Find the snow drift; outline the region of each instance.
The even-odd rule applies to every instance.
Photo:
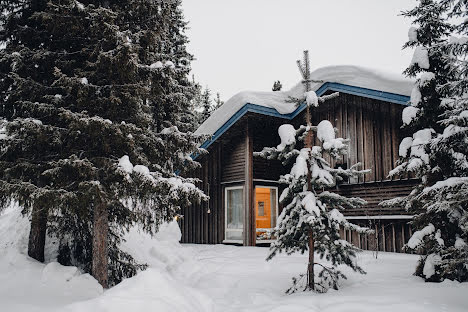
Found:
[[[56,261],[56,241],[48,236],[45,257],[47,262],[41,263],[27,256],[27,245],[30,225],[28,218],[21,214],[21,207],[13,205],[0,212],[0,311],[116,311],[147,311],[153,309],[160,311],[213,311],[211,299],[190,285],[195,284],[201,276],[200,267],[195,260],[192,248],[179,245],[181,233],[177,223],[164,224],[154,238],[136,228],[132,228],[126,235],[122,248],[133,256],[138,262],[149,264],[148,269],[131,278],[125,280],[111,289],[104,291],[97,281],[89,274],[84,274],[75,266],[63,266]]]

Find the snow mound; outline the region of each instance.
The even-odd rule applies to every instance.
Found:
[[[0,211],[0,311],[133,311],[147,311],[151,309],[158,311],[213,311],[213,301],[193,286],[202,277],[201,268],[197,261],[193,248],[182,246],[179,242],[182,234],[176,222],[163,224],[153,237],[133,226],[126,235],[121,248],[128,252],[140,263],[145,263],[149,265],[148,269],[104,292],[101,286],[91,275],[82,273],[77,267],[60,265],[56,260],[56,242],[48,236],[46,250],[46,263],[41,263],[27,256],[27,246],[30,227],[28,217],[21,215],[21,208],[16,203]]]
[[[131,173],[133,172],[134,167],[132,163],[130,162],[129,157],[128,155],[123,155],[119,160],[119,167],[126,172],[130,174]]]
[[[322,142],[327,142],[331,141],[335,139],[335,131],[333,125],[327,120],[322,120],[317,126],[317,135],[318,139]]]
[[[75,267],[63,266],[56,262],[52,262],[56,257],[56,242],[52,237],[47,237],[45,258],[47,265],[39,262],[27,256],[27,249],[30,224],[27,216],[23,216],[21,212],[22,208],[18,204],[14,203],[0,212],[0,311],[49,311],[62,305],[81,300],[85,300],[99,296],[103,292],[102,288],[94,278],[88,274],[83,274]]]
[[[417,28],[413,27],[410,27],[408,31],[408,40],[411,42],[416,42],[417,40]]]
[[[343,139],[341,138],[335,138],[335,130],[332,124],[327,120],[323,120],[318,124],[317,129],[317,136],[319,140],[323,143],[323,146],[324,150],[329,150],[333,148],[337,148],[338,149],[344,147]]]
[[[432,277],[435,273],[435,266],[441,261],[441,257],[439,255],[435,254],[431,254],[427,256],[424,267],[423,268],[423,273],[426,278],[428,278]]]
[[[281,141],[281,142],[277,147],[278,150],[281,151],[288,145],[294,143],[296,139],[295,140],[296,131],[294,127],[290,124],[282,124],[278,129],[278,133],[280,137]]]
[[[214,307],[210,298],[193,288],[186,286],[179,281],[172,278],[165,273],[157,269],[150,268],[133,277],[125,280],[116,286],[106,292],[101,296],[95,299],[84,302],[77,302],[67,307],[64,311],[74,311],[79,312],[86,311],[105,312],[103,311],[124,312],[130,311],[135,312],[157,311],[178,312],[194,311],[192,312],[213,311]]]
[[[390,74],[363,67],[346,65],[341,66],[329,66],[317,69],[311,73],[311,79],[324,81],[323,82],[312,84],[311,91],[316,91],[326,82],[332,82],[386,92],[409,96],[415,82],[402,76],[403,75]],[[195,134],[203,134],[212,135],[247,103],[253,104],[275,109],[279,114],[288,114],[294,112],[297,108],[295,103],[289,103],[290,98],[303,98],[304,94],[304,86],[301,82],[288,91],[264,92],[248,91],[240,92],[232,97],[219,108],[196,130]]]
[[[67,307],[66,311],[119,311],[146,312],[149,308],[159,311],[177,312],[181,311],[214,311],[212,300],[190,285],[195,284],[202,276],[200,265],[196,262],[192,248],[182,246],[179,242],[181,238],[181,231],[176,221],[162,225],[154,237],[141,231],[134,226],[125,236],[126,241],[122,245],[122,249],[130,253],[138,262],[149,264],[148,269],[139,273],[135,276],[124,281],[107,291],[101,296],[89,301],[75,303]]]
[[[312,106],[317,107],[319,106],[319,101],[316,93],[314,92],[316,91],[310,91],[305,93],[306,102],[308,106]]]
[[[413,233],[407,244],[409,248],[414,249],[420,245],[424,238],[424,237],[433,233],[434,233],[435,229],[434,225],[431,223],[422,229]]]
[[[422,95],[421,94],[418,86],[416,85],[415,85],[411,92],[410,101],[412,106],[417,106],[421,100],[422,99]]]
[[[416,47],[411,61],[411,65],[417,64],[421,69],[429,69],[429,64],[428,51],[426,48],[422,47]]]
[[[401,142],[399,146],[399,156],[402,157],[406,157],[407,155],[408,150],[410,149],[413,143],[413,139],[410,137],[405,137]]]
[[[408,106],[403,109],[402,116],[402,120],[404,125],[407,125],[411,123],[412,121],[416,116],[419,110],[419,108],[412,106]]]

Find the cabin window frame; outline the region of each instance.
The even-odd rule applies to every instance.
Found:
[[[253,213],[256,218],[256,189],[259,188],[263,188],[274,189],[276,194],[276,202],[275,200],[276,208],[276,218],[275,223],[277,223],[277,222],[279,215],[279,188],[278,186],[264,185],[255,185],[254,188],[254,203],[253,207],[250,208],[253,209]],[[262,240],[256,239],[256,243],[258,244],[267,243],[271,243],[275,241],[275,239],[268,239]],[[255,236],[256,234],[257,229],[255,226]],[[256,225],[256,220],[255,223]],[[272,229],[274,228],[269,228]],[[276,224],[275,225],[276,228]]]
[[[238,185],[234,186],[228,186],[224,187],[224,211],[225,215],[224,220],[224,238],[223,242],[226,243],[242,243],[243,241],[245,224],[244,223],[244,213],[245,209],[244,205],[245,189],[244,185]],[[241,203],[242,207],[242,230],[236,229],[228,229],[228,191],[232,191],[233,190],[242,190],[242,199]],[[228,230],[232,232],[240,232],[242,233],[241,237],[243,237],[240,239],[227,239],[228,235],[227,234]]]

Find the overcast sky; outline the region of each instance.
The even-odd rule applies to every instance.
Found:
[[[302,57],[302,51],[306,49],[310,51],[312,69],[330,65],[360,65],[394,73],[401,73],[411,61],[412,51],[400,49],[406,40],[411,21],[401,16],[399,12],[415,7],[415,0],[243,0],[183,0],[184,15],[189,24],[188,34],[190,41],[189,50],[196,58],[192,65],[196,80],[204,86],[208,85],[213,92],[220,92],[222,100],[226,100],[239,91],[247,90],[266,91],[271,90],[274,80],[280,80],[285,91],[301,80],[295,61]]]

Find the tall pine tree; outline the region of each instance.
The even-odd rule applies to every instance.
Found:
[[[152,233],[161,222],[170,220],[178,214],[180,206],[207,197],[194,185],[194,181],[174,174],[176,168],[192,168],[198,165],[187,156],[196,151],[197,138],[187,131],[193,127],[189,107],[192,86],[187,78],[191,57],[185,50],[185,27],[179,2],[131,1],[43,1],[0,1],[2,13],[0,39],[6,46],[0,53],[0,90],[2,101],[0,108],[0,198],[3,204],[12,199],[17,200],[32,217],[28,254],[40,261],[44,261],[44,245],[47,230],[60,238],[59,261],[65,264],[75,264],[92,273],[104,287],[117,283],[123,278],[135,274],[140,265],[118,247],[126,230],[136,222]]]
[[[422,0],[415,8],[403,14],[411,18],[416,26],[409,30],[409,40],[404,47],[415,47],[412,61],[406,72],[408,76],[417,78],[411,97],[411,105],[403,110],[404,131],[410,135],[401,142],[399,151],[400,159],[397,166],[390,174],[390,176],[411,174],[421,180],[420,184],[407,196],[383,203],[383,205],[402,205],[415,215],[412,223],[415,230],[406,247],[422,254],[415,274],[422,277],[427,281],[441,281],[447,278],[462,281],[468,280],[467,254],[468,204],[466,197],[468,188],[467,137],[466,126],[468,120],[464,117],[466,106],[467,83],[466,74],[467,39],[450,36],[455,32],[466,35],[466,26],[463,21],[458,27],[450,17],[456,16],[466,18],[466,2]]]

